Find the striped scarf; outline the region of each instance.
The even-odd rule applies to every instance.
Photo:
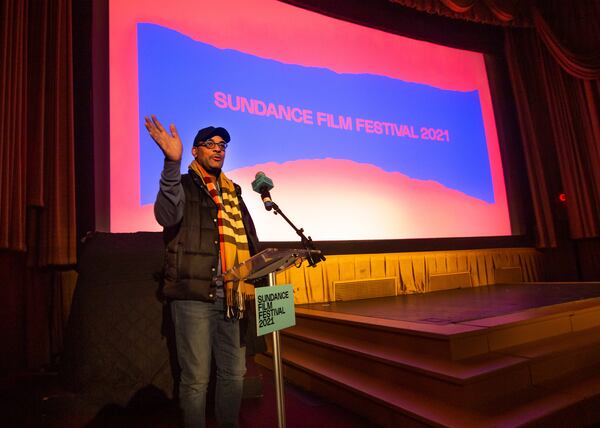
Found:
[[[218,209],[218,221],[221,267],[223,273],[238,264],[244,262],[250,257],[247,235],[244,227],[238,199],[233,182],[221,172],[217,181],[214,177],[210,176],[195,159],[189,167],[203,182]],[[241,282],[226,282],[224,286],[228,318],[243,318],[245,310],[245,300],[254,298],[254,288],[252,284]],[[217,187],[217,183],[220,188],[221,194]]]

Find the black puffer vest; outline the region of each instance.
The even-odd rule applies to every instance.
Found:
[[[217,220],[217,207],[201,180],[193,172],[182,176],[181,180],[185,195],[185,201],[184,212],[182,220],[178,225],[164,229],[164,237],[166,245],[166,253],[163,280],[163,295],[170,299],[198,300],[211,302],[215,300],[215,285],[212,280],[217,273],[219,253],[219,236]],[[241,197],[241,188],[235,184],[236,191],[240,204],[240,209],[249,244],[250,255],[255,254],[258,243],[255,228],[246,206]]]

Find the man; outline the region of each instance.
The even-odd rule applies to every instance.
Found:
[[[219,427],[236,427],[238,419],[245,371],[245,346],[241,346],[240,317],[244,299],[240,296],[246,291],[252,295],[252,288],[241,282],[236,290],[230,282],[223,288],[213,280],[216,275],[247,259],[254,251],[258,242],[253,222],[241,197],[241,189],[224,175],[222,169],[230,136],[225,128],[211,126],[201,129],[195,137],[192,149],[194,160],[190,165],[188,174],[180,175],[183,146],[175,126],[171,124],[169,133],[155,116],[145,118],[145,125],[150,135],[164,153],[165,159],[155,206],[155,218],[164,228],[166,247],[163,293],[169,300],[175,329],[177,356],[181,371],[179,395],[185,427],[205,427],[205,410],[207,387],[209,383],[212,353],[217,367],[215,414]]]

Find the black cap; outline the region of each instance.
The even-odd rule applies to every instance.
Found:
[[[202,142],[207,140],[215,136],[220,136],[226,143],[230,142],[230,136],[228,132],[225,128],[209,126],[198,131],[193,144],[194,146],[198,146]]]

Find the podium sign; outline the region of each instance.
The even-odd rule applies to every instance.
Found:
[[[272,333],[273,341],[273,364],[277,402],[278,428],[285,428],[284,386],[283,382],[279,330],[295,325],[295,315],[292,285],[276,286],[275,274],[293,266],[299,267],[305,259],[321,261],[325,259],[320,251],[315,249],[296,249],[280,250],[272,248],[268,248],[236,266],[214,279],[223,283],[256,279],[268,275],[269,281],[269,287],[256,287],[255,292],[255,305],[257,317],[257,335]]]
[[[259,336],[284,329],[295,325],[295,311],[292,285],[280,285],[272,287],[264,287],[256,288],[255,293],[256,316],[257,328],[257,335]]]

